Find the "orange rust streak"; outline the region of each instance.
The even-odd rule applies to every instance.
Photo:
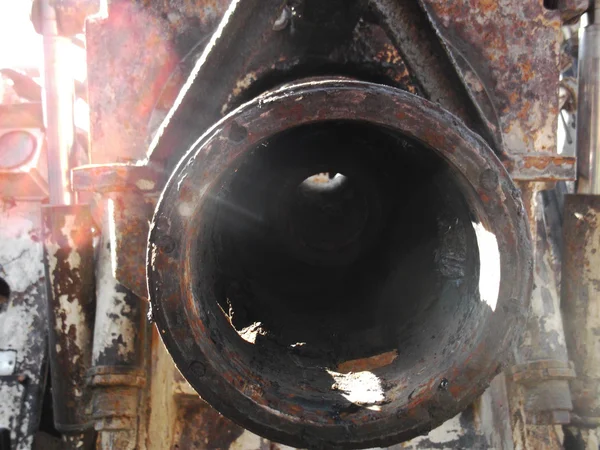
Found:
[[[369,371],[389,365],[397,358],[398,354],[397,349],[389,352],[384,353],[366,358],[347,361],[338,365],[337,371],[341,373],[345,373]]]

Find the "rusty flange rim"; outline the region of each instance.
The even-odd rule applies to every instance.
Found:
[[[153,316],[163,341],[181,372],[203,398],[223,414],[249,430],[279,442],[298,447],[359,448],[389,445],[410,439],[429,430],[463,410],[482,393],[499,370],[523,323],[532,288],[532,257],[529,229],[520,196],[505,169],[488,145],[454,116],[437,105],[414,95],[390,87],[358,81],[322,80],[296,84],[267,93],[240,107],[221,120],[199,138],[175,169],[162,194],[156,209],[149,238],[147,261],[148,286]],[[396,130],[436,150],[468,183],[471,191],[466,193],[477,215],[497,238],[502,279],[511,281],[501,283],[497,306],[486,317],[485,330],[474,352],[459,356],[451,372],[444,376],[436,374],[427,387],[394,415],[349,429],[343,424],[323,424],[307,423],[298,417],[261,403],[260,396],[247,395],[241,387],[245,382],[214,367],[203,348],[211,347],[208,318],[196,309],[191,287],[194,282],[190,269],[189,239],[197,232],[193,224],[202,202],[222,171],[246,151],[269,136],[297,126],[326,120],[364,121]],[[191,203],[195,209],[191,214],[181,215],[178,205]],[[443,414],[437,413],[442,396],[444,403]],[[226,353],[228,349],[210,349]]]

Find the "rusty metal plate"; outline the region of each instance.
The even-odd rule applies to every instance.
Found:
[[[553,152],[556,148],[556,135],[558,111],[559,61],[561,34],[560,12],[544,8],[542,0],[524,2],[516,0],[491,1],[487,0],[459,0],[453,1],[421,0],[432,21],[434,26],[446,45],[460,73],[476,103],[491,106],[486,113],[490,118],[490,123],[499,123],[505,152],[510,154],[529,152]]]

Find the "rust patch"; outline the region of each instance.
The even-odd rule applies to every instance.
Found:
[[[394,362],[398,356],[398,350],[394,350],[385,353],[365,358],[347,361],[338,365],[337,371],[345,374],[355,372],[370,371],[387,366]]]
[[[473,97],[479,105],[490,101],[499,118],[504,146],[503,151],[510,154],[537,151],[553,151],[555,147],[558,107],[559,68],[558,64],[561,38],[559,12],[546,10],[541,2],[524,2],[513,0],[501,2],[466,0],[447,2],[421,0],[436,28],[448,45],[448,50],[457,60],[458,69],[463,78],[477,77],[485,88],[481,91],[470,90]]]

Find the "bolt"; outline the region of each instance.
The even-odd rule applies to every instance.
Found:
[[[272,29],[275,31],[281,31],[285,29],[288,25],[292,16],[292,12],[290,8],[286,5],[282,10],[280,16],[276,20],[273,25]]]
[[[156,245],[165,253],[171,253],[175,248],[175,243],[173,239],[169,236],[167,235],[160,235],[156,240]]]
[[[498,175],[493,169],[487,169],[482,172],[479,180],[481,185],[484,189],[488,191],[492,191],[496,189],[498,185]]]
[[[190,364],[190,369],[193,373],[195,375],[198,377],[203,377],[206,373],[206,368],[205,364],[199,361],[195,361]]]
[[[236,122],[233,122],[230,128],[229,133],[229,139],[233,141],[238,143],[242,141],[247,137],[248,133],[247,129]]]
[[[449,385],[449,381],[445,378],[443,378],[440,383],[439,385],[439,389],[445,391],[446,391]]]

